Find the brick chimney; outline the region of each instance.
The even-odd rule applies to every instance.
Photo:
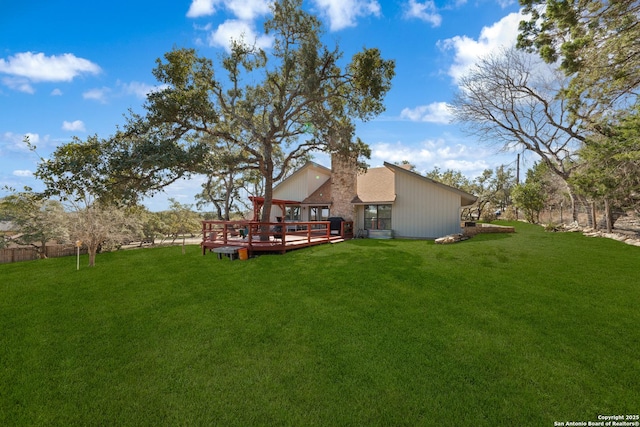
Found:
[[[333,217],[341,217],[348,221],[353,221],[355,217],[355,210],[354,206],[351,202],[357,196],[357,158],[339,153],[333,153],[331,156],[331,168],[332,172],[331,181],[331,186],[332,204],[330,214]]]

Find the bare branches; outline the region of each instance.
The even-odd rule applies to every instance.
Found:
[[[502,150],[513,150],[524,149],[536,153],[558,174],[566,179],[570,175],[572,167],[571,157],[584,141],[576,119],[569,118],[562,98],[558,97],[555,87],[562,85],[561,78],[551,70],[534,61],[530,55],[514,50],[505,50],[498,54],[485,58],[467,75],[460,82],[460,89],[451,106],[455,121],[464,125],[468,131],[484,140],[501,146]]]

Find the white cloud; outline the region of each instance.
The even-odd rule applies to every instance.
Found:
[[[43,137],[36,133],[29,133],[19,134],[11,132],[5,132],[0,135],[0,151],[25,152],[31,151],[25,142],[25,138],[28,138],[29,142],[34,146],[41,147],[39,146],[49,147],[51,141],[48,134]]]
[[[369,163],[374,167],[381,166],[383,162],[398,163],[406,160],[416,167],[417,171],[422,174],[432,171],[436,167],[445,170],[449,169],[462,172],[466,176],[471,179],[479,175],[486,169],[495,167],[502,160],[491,155],[488,151],[449,135],[445,135],[441,138],[425,140],[419,143],[410,145],[400,142],[391,143],[381,142],[371,145],[372,155]]]
[[[95,100],[101,103],[107,103],[107,96],[111,93],[111,89],[104,87],[102,88],[97,88],[89,90],[83,93],[83,99]]]
[[[216,6],[220,3],[220,0],[193,0],[186,15],[187,17],[191,18],[195,18],[203,16],[209,16],[214,14],[216,10]]]
[[[257,36],[252,24],[246,21],[236,20],[227,20],[214,31],[211,32],[209,36],[209,46],[215,46],[222,47],[229,51],[231,50],[231,41],[233,40],[237,41],[242,40],[249,44],[254,44],[260,48],[266,48],[270,47],[272,43],[272,39],[267,36]]]
[[[50,95],[53,96],[60,96],[64,93],[58,88],[57,88],[53,90]]]
[[[422,3],[415,0],[411,0],[406,4],[405,17],[408,18],[416,18],[429,23],[434,27],[440,26],[442,19],[441,15],[437,11],[436,5],[433,0],[426,0]]]
[[[2,83],[9,88],[17,91],[26,93],[30,94],[34,94],[35,90],[28,80],[24,78],[20,77],[2,77]]]
[[[380,163],[384,162],[397,163],[407,160],[414,164],[421,164],[430,162],[435,159],[434,151],[430,150],[427,144],[423,144],[417,147],[409,147],[398,142],[393,144],[385,143],[378,143],[371,146],[372,152],[371,159],[378,159]]]
[[[42,53],[22,52],[10,57],[7,59],[0,58],[0,73],[9,74],[9,75],[26,79],[32,82],[49,82],[70,81],[82,74],[98,74],[101,70],[99,66],[86,59],[79,58],[69,52],[58,56],[55,55],[47,56]]]
[[[482,171],[486,169],[490,169],[492,167],[484,160],[475,160],[453,159],[445,160],[440,168],[445,170],[449,169],[462,172],[462,174],[468,177],[475,177],[480,175]]]
[[[23,139],[28,138],[31,144],[37,144],[41,142],[40,136],[39,134],[29,133],[25,133],[25,134],[21,136],[21,140],[25,140]],[[26,144],[22,143],[25,147],[26,149]]]
[[[313,0],[317,5],[330,20],[330,31],[337,31],[348,27],[352,27],[356,25],[355,21],[359,17],[372,16],[380,16],[381,12],[380,4],[375,0]]]
[[[33,176],[33,172],[29,170],[14,170],[13,173],[14,176],[21,177],[29,177]]]
[[[517,0],[497,0],[498,5],[500,5],[503,9],[509,7],[517,2],[515,1]]]
[[[233,12],[235,16],[242,20],[252,20],[259,16],[263,16],[269,14],[271,10],[271,2],[263,0],[226,0],[225,2],[226,8]]]
[[[233,15],[242,20],[252,20],[259,16],[267,15],[270,11],[270,6],[272,2],[268,0],[193,0],[190,6],[186,16],[190,18],[196,18],[204,16],[209,16],[214,15],[222,6],[233,14]]]
[[[467,36],[458,36],[439,42],[440,47],[446,50],[452,50],[454,53],[454,59],[453,63],[447,72],[456,82],[471,69],[478,59],[487,55],[501,48],[507,48],[515,45],[517,38],[519,22],[524,18],[520,13],[511,13],[489,27],[484,27],[481,31],[480,36],[475,40]]]
[[[155,92],[161,90],[168,85],[163,85],[159,86],[149,85],[145,83],[134,81],[129,83],[125,83],[118,81],[117,85],[121,87],[124,94],[127,95],[133,95],[140,99],[145,99],[150,93]]]
[[[443,102],[437,102],[430,104],[416,107],[412,109],[408,108],[403,109],[401,113],[401,117],[412,121],[448,124],[451,120],[451,113],[447,106],[447,103]]]
[[[24,142],[25,137],[29,137],[30,142],[35,144],[35,143],[39,142],[39,134],[17,134],[10,132],[5,132],[0,139],[4,147],[11,151],[27,151],[29,150],[27,146]]]
[[[65,121],[63,122],[62,129],[66,131],[85,131],[85,127],[84,123],[80,120],[76,120],[72,122]]]

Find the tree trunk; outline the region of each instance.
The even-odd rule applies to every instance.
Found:
[[[273,202],[273,174],[274,168],[272,156],[272,150],[270,144],[264,143],[264,164],[261,171],[265,179],[264,196],[264,200],[261,217],[261,222],[266,223],[270,222],[271,214],[271,210]],[[260,240],[269,240],[269,226],[263,226],[261,230],[261,235]]]
[[[570,187],[569,189],[569,194],[571,203],[572,217],[572,221],[578,224],[579,224],[578,211],[578,197]]]
[[[96,252],[97,254],[98,245],[94,244],[89,244],[88,246],[87,244],[89,259],[89,267],[91,267],[95,266]]]
[[[42,240],[40,248],[37,248],[37,252],[40,259],[47,259],[46,250],[46,240]]]
[[[612,231],[611,209],[608,199],[605,198],[604,201],[605,214],[604,215],[606,223],[606,227],[607,233],[611,233]]]

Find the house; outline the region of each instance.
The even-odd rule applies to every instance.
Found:
[[[273,195],[272,221],[281,216],[285,222],[308,221],[326,221],[333,217],[340,217],[347,221],[354,221],[354,230],[371,237],[386,238],[393,237],[430,239],[461,232],[460,214],[461,208],[472,204],[476,201],[476,197],[463,191],[437,182],[402,167],[385,162],[383,167],[371,168],[359,175],[354,163],[335,155],[332,158],[332,170],[311,161],[300,168],[274,188]]]

